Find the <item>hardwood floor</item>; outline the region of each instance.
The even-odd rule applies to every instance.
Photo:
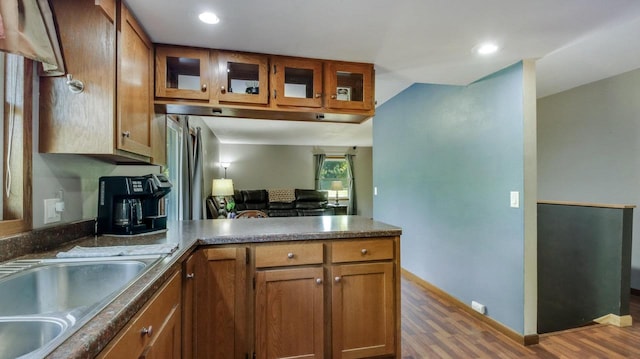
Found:
[[[539,344],[526,347],[516,343],[497,331],[450,304],[437,295],[427,290],[415,282],[403,277],[402,282],[402,359],[443,358],[560,358],[564,359],[619,358],[640,358],[640,296],[631,296],[631,313],[634,322],[632,327],[622,328],[598,324],[563,332],[541,335]]]

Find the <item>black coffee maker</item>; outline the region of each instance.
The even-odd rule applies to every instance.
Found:
[[[108,176],[100,177],[99,182],[98,216],[97,221],[97,234],[132,235],[162,230],[166,229],[167,216],[164,197],[170,192],[172,186],[167,177],[161,174],[151,174],[144,176]]]

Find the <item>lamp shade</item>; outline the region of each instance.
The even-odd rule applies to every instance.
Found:
[[[342,181],[332,181],[331,183],[331,187],[330,189],[334,191],[338,191],[343,190]]]
[[[213,179],[212,186],[212,196],[230,196],[234,195],[233,183],[231,179]]]

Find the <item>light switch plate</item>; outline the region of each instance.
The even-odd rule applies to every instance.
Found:
[[[515,208],[519,208],[519,192],[517,191],[511,191],[510,194],[510,207]]]

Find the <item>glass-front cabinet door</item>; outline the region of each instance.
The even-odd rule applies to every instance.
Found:
[[[370,110],[374,107],[373,80],[374,69],[372,64],[331,62],[327,62],[325,70],[325,82],[326,100],[325,104],[327,108],[338,109]]]
[[[272,74],[271,81],[272,91],[271,96],[274,104],[281,105],[318,108],[322,106],[322,62],[317,60],[288,58],[280,57],[272,57]]]
[[[210,97],[211,77],[209,69],[209,50],[177,47],[168,47],[158,46],[156,49],[156,97],[187,99],[208,100]]]
[[[219,51],[217,54],[217,95],[219,102],[230,102],[256,104],[268,104],[268,56],[264,55],[249,54],[232,52]]]

